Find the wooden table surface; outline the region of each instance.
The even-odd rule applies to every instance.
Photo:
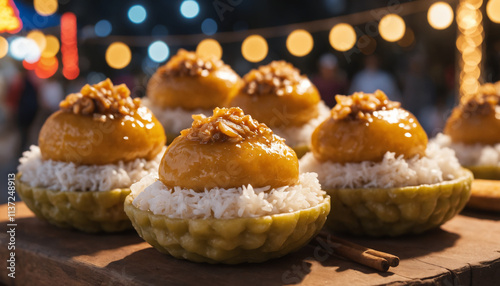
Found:
[[[373,285],[388,284],[392,285],[421,284],[462,285],[500,285],[500,214],[467,211],[451,220],[440,228],[418,236],[376,239],[349,237],[344,237],[358,244],[397,255],[401,258],[400,265],[386,273],[380,273],[366,267],[323,252],[320,246],[311,243],[297,252],[275,260],[259,264],[244,264],[235,266],[200,264],[175,259],[160,253],[146,243],[133,231],[119,234],[105,235],[88,234],[58,228],[36,218],[21,201],[16,206],[16,230],[15,235],[16,279],[9,278],[5,262],[10,252],[7,245],[10,238],[7,232],[7,205],[0,206],[1,223],[4,230],[0,234],[0,253],[3,263],[0,268],[1,282],[8,285],[235,285],[239,286],[252,285]]]

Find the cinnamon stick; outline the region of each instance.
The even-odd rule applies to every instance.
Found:
[[[364,247],[360,245],[338,238],[326,233],[322,232],[318,235],[327,242],[329,246],[333,248],[337,254],[344,257],[364,265],[375,269],[384,272],[388,271],[390,266],[395,267],[399,265],[399,258],[391,254],[387,253]]]

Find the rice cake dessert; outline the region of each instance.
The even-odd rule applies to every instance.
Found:
[[[300,172],[317,172],[319,180],[322,186],[332,198],[332,209],[326,225],[335,231],[374,236],[394,236],[410,233],[420,233],[439,226],[461,211],[469,198],[472,173],[462,168],[451,149],[441,147],[436,144],[428,144],[427,136],[417,120],[412,114],[401,108],[399,103],[390,101],[384,93],[378,90],[374,94],[356,93],[350,96],[336,95],[337,105],[331,110],[331,116],[316,128],[312,136],[312,151],[304,156],[300,161]]]
[[[311,134],[318,125],[328,117],[329,109],[320,98],[317,89],[305,75],[301,75],[299,70],[286,61],[274,61],[251,71],[243,77],[244,84],[241,89],[231,102],[230,106],[240,107],[247,113],[251,115],[257,120],[266,124],[278,135],[285,139],[287,144],[295,150],[299,158],[309,150]]]
[[[132,192],[125,200],[125,209],[139,235],[158,250],[178,258],[199,262],[236,264],[246,262],[259,262],[282,256],[303,246],[320,231],[330,210],[330,199],[321,188],[314,172],[299,175],[297,156],[294,151],[289,147],[264,124],[258,122],[238,108],[216,108],[211,117],[196,114],[191,128],[184,130],[169,146],[161,162],[158,174],[148,176],[132,186]]]
[[[60,110],[51,115],[44,124],[39,135],[39,146],[31,146],[29,151],[25,151],[18,167],[17,185],[19,195],[31,210],[40,218],[60,227],[70,227],[87,232],[113,232],[133,228],[123,209],[124,198],[130,193],[129,186],[151,172],[156,171],[164,151],[166,139],[162,126],[148,109],[142,105],[140,99],[132,99],[128,88],[124,84],[116,86],[108,79],[93,86],[85,85],[79,93],[70,94],[60,104]]]
[[[471,198],[468,204],[469,207],[494,211],[500,211],[500,93],[500,81],[494,84],[488,83],[482,86],[476,94],[462,98],[459,105],[455,107],[445,126],[444,134],[438,134],[435,139],[438,144],[451,148],[456,152],[459,162],[464,166],[472,171],[475,179],[472,185],[472,191]]]
[[[221,60],[213,57],[204,57],[192,52],[180,49],[178,53],[156,71],[148,83],[147,90],[147,97],[143,101],[146,106],[152,110],[164,127],[170,142],[179,135],[180,131],[191,126],[193,114],[200,114],[210,115],[215,107],[223,107],[235,96],[241,84],[241,78],[227,65]]]

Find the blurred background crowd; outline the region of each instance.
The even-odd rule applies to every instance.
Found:
[[[291,0],[185,0],[163,1],[139,0],[37,0],[0,1],[0,43],[0,176],[4,187],[7,173],[15,172],[19,156],[32,144],[37,144],[38,133],[45,119],[58,108],[59,101],[69,93],[78,91],[86,83],[94,84],[108,77],[116,84],[126,83],[136,98],[145,96],[146,85],[153,72],[180,49],[195,50],[199,42],[205,38],[214,38],[220,46],[223,60],[242,76],[250,70],[273,60],[286,60],[298,68],[311,79],[328,105],[335,106],[335,94],[349,94],[356,91],[372,92],[381,88],[391,99],[399,101],[416,116],[431,137],[441,130],[445,120],[461,92],[461,81],[466,80],[461,71],[465,66],[461,61],[462,50],[460,45],[461,19],[469,16],[476,20],[481,40],[475,47],[481,52],[477,66],[479,73],[475,79],[480,82],[500,81],[500,6],[499,1],[444,1],[451,9],[451,22],[445,26],[441,22],[448,16],[443,9],[433,21],[428,8],[438,1],[336,0],[303,1]],[[46,38],[46,50],[50,43],[48,36],[52,35],[59,39],[57,50],[45,58],[43,49],[36,60],[30,59],[29,32],[41,32]],[[389,40],[376,31],[383,14],[399,14],[404,21],[403,34],[396,40]],[[356,33],[352,45],[346,48],[336,47],[330,40],[332,26],[341,22],[349,23]],[[287,43],[287,37],[295,29],[306,29],[312,37],[313,46],[305,54],[297,55]],[[251,34],[259,34],[265,39],[267,50],[257,61],[242,52],[242,41]],[[63,55],[65,43],[63,15],[67,15],[75,30],[75,41],[66,46],[66,50],[74,48],[73,58]],[[124,55],[118,49],[108,57],[110,47],[117,42],[126,47]],[[7,26],[8,14],[20,20],[21,27]],[[464,4],[473,14],[456,13],[459,6]],[[488,2],[492,2],[497,9],[487,11]],[[66,65],[73,60],[75,64],[66,70]],[[43,62],[53,68],[43,69]]]

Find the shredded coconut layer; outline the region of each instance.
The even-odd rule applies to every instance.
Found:
[[[429,143],[427,148],[425,157],[416,156],[410,159],[406,160],[402,156],[396,157],[394,152],[387,152],[381,162],[373,162],[349,163],[343,164],[318,161],[310,151],[300,159],[299,164],[300,172],[317,172],[319,181],[324,189],[339,188],[389,188],[396,187],[415,186],[425,184],[435,184],[444,181],[458,178],[461,170],[461,167],[455,155],[454,151],[448,148],[442,148],[438,145],[433,143]]]
[[[500,143],[493,145],[476,144],[472,145],[460,143],[453,143],[450,136],[440,133],[436,137],[431,140],[435,142],[441,146],[450,148],[454,150],[459,161],[463,166],[496,166],[500,167]]]
[[[322,202],[326,193],[322,190],[315,173],[300,174],[300,184],[272,189],[270,187],[254,188],[251,185],[228,189],[216,188],[199,193],[192,190],[178,187],[170,189],[157,179],[157,174],[151,174],[132,186],[133,205],[141,210],[150,211],[157,215],[162,215],[172,218],[192,219],[199,218],[208,218],[227,219],[243,217],[256,217],[275,214],[292,212],[315,206]]]
[[[311,140],[312,134],[318,125],[320,124],[329,117],[331,112],[329,107],[325,105],[323,101],[318,102],[318,110],[319,112],[318,117],[312,119],[304,125],[295,127],[281,128],[273,128],[273,132],[279,136],[285,139],[288,146],[295,147],[305,145],[311,145]]]
[[[138,159],[128,162],[124,162],[120,161],[115,164],[97,165],[79,165],[71,163],[49,160],[42,160],[41,153],[39,147],[32,145],[29,151],[25,151],[18,167],[18,171],[22,173],[21,180],[33,187],[39,187],[61,191],[106,191],[117,188],[129,188],[131,185],[152,172],[157,172],[162,157],[166,147],[152,160]]]
[[[181,107],[173,108],[162,108],[151,103],[151,101],[147,98],[142,98],[142,104],[150,109],[162,125],[167,133],[179,134],[182,129],[190,128],[193,122],[192,115],[195,114],[203,114],[206,116],[212,116],[213,110],[209,109],[205,109],[185,110]]]

